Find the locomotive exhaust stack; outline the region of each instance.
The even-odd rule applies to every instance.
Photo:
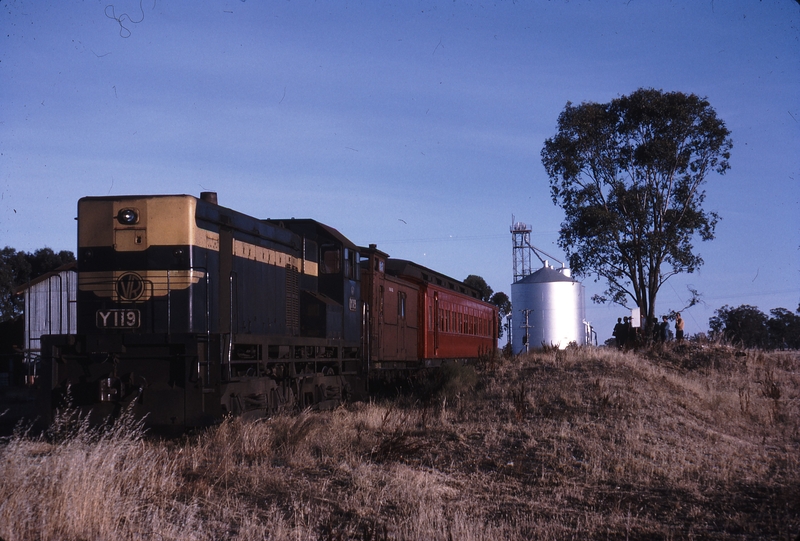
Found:
[[[217,192],[205,191],[200,193],[200,198],[201,200],[218,206],[218,201]]]

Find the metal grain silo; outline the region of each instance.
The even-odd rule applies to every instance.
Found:
[[[544,267],[516,281],[511,287],[514,328],[512,335],[513,352],[517,354],[525,351],[524,338],[527,330],[529,349],[553,345],[563,349],[572,342],[582,345],[587,343],[587,325],[585,321],[584,287],[569,275],[569,269],[564,268],[556,270],[545,263]]]

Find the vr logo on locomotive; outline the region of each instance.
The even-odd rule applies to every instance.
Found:
[[[116,284],[116,291],[119,298],[125,301],[135,301],[143,295],[145,288],[144,280],[137,274],[132,272],[128,272],[119,277]]]

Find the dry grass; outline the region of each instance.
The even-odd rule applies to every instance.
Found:
[[[436,400],[418,403],[408,397],[379,403],[357,403],[328,412],[287,415],[251,423],[229,420],[212,430],[168,441],[147,437],[130,421],[103,433],[66,420],[49,437],[33,438],[20,433],[0,445],[0,536],[5,540],[248,539],[471,540],[524,539],[794,539],[800,534],[800,357],[795,353],[738,352],[723,346],[687,344],[637,355],[602,348],[544,352],[483,368],[477,379],[456,372]]]

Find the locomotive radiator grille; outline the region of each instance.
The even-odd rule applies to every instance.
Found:
[[[205,272],[201,270],[189,269],[187,270],[140,270],[80,272],[78,278],[78,287],[80,291],[91,292],[99,297],[111,299],[115,302],[146,301],[153,297],[167,297],[171,291],[188,289],[190,286],[198,284],[205,276]]]

